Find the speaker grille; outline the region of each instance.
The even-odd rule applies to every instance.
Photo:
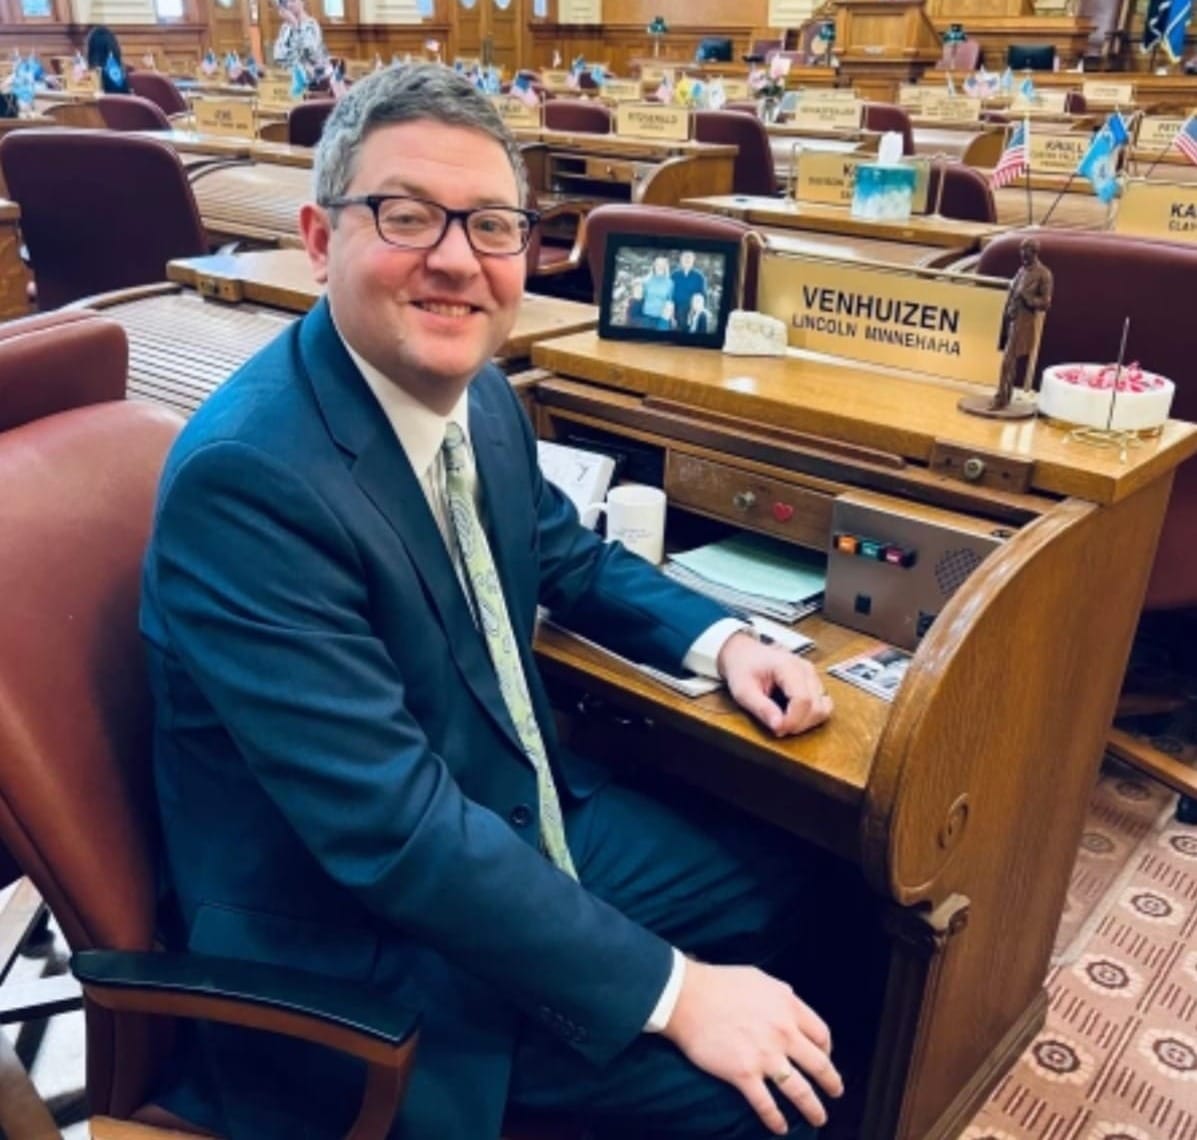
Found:
[[[942,596],[946,598],[951,596],[965,581],[981,562],[981,557],[972,548],[955,548],[945,552],[937,562],[934,568],[934,575]]]

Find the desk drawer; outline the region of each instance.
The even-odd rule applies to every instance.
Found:
[[[585,176],[591,179],[628,184],[634,183],[637,175],[637,165],[633,162],[600,157],[587,157],[585,164]]]
[[[783,538],[813,549],[827,550],[829,543],[833,496],[671,450],[666,461],[665,490],[671,502],[729,522]]]

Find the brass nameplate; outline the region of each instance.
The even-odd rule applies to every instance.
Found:
[[[508,95],[491,95],[490,99],[504,122],[512,129],[539,129],[542,124],[540,104],[534,106],[526,104],[519,99]]]
[[[253,108],[248,100],[238,99],[200,99],[193,105],[197,133],[252,138],[255,134]]]
[[[570,72],[562,70],[544,70],[541,75],[541,83],[547,90],[555,92],[562,92],[571,90],[569,79]]]
[[[859,97],[854,87],[833,88],[829,87],[800,88],[799,95],[799,102],[810,100],[827,103],[851,103],[860,102]]]
[[[735,79],[723,78],[722,83],[725,98],[729,101],[745,101],[754,97],[750,93],[747,79]]]
[[[1022,93],[1016,91],[1009,108],[1012,112],[1029,114],[1033,117],[1036,113],[1043,114],[1063,114],[1068,93],[1064,91],[1052,91],[1037,89],[1029,101]]]
[[[918,117],[933,121],[944,122],[979,122],[982,106],[982,99],[977,97],[943,94],[925,98]]]
[[[639,70],[640,82],[645,85],[650,84],[659,85],[664,78],[666,70],[664,66],[656,64],[641,64]]]
[[[898,105],[911,112],[921,112],[928,96],[931,92],[929,88],[918,84],[907,84],[899,84],[898,95]]]
[[[345,78],[354,82],[365,78],[375,70],[377,62],[366,60],[345,60],[344,69]]]
[[[937,279],[898,269],[850,265],[830,260],[768,254],[761,259],[758,292],[758,309],[785,322],[790,346],[851,360],[991,386],[1000,373],[1001,354],[997,348],[1006,296],[1005,282]]]
[[[850,205],[854,191],[857,167],[863,162],[871,160],[869,156],[844,155],[820,151],[807,150],[799,155],[797,161],[797,183],[794,197],[800,202],[823,203],[843,206]]]
[[[1114,229],[1116,233],[1197,244],[1197,184],[1169,183],[1131,179],[1126,183],[1114,221]]]
[[[1113,82],[1098,80],[1087,80],[1082,83],[1082,94],[1088,103],[1118,106],[1126,106],[1134,103],[1134,84],[1130,82]]]
[[[875,156],[864,154],[838,154],[820,151],[807,150],[799,155],[797,161],[797,183],[793,191],[796,201],[849,206],[853,198],[857,167],[875,161]],[[930,207],[928,200],[930,159],[905,160],[916,169],[916,180],[912,198],[912,213],[925,214]]]
[[[70,93],[89,94],[99,94],[99,83],[98,72],[94,70],[87,70],[82,75],[76,76],[72,65],[64,74],[65,84],[65,90]]]
[[[621,103],[616,107],[615,120],[615,134],[622,137],[645,139],[657,141],[686,141],[690,138],[691,116],[687,108],[644,103]]]
[[[1089,146],[1091,140],[1087,134],[1081,132],[1065,133],[1036,132],[1033,128],[1030,133],[1030,165],[1032,173],[1057,173],[1068,174],[1074,172]]]
[[[859,131],[861,123],[863,104],[854,99],[845,100],[838,98],[804,98],[799,101],[790,124],[794,128],[836,131]]]
[[[292,92],[292,79],[265,79],[260,81],[257,89],[259,104],[263,106],[282,107],[290,107],[299,100]]]
[[[1182,117],[1164,116],[1145,116],[1140,119],[1136,141],[1136,146],[1143,149],[1164,150],[1170,147],[1186,120]]]
[[[617,102],[630,102],[639,101],[643,98],[641,82],[637,80],[608,78],[604,84],[601,90],[603,96]]]

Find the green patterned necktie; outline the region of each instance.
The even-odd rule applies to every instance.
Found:
[[[449,422],[442,450],[446,476],[446,488],[450,518],[476,609],[476,613],[498,678],[501,693],[522,745],[536,772],[541,839],[545,851],[556,866],[576,880],[577,875],[566,841],[561,808],[541,733],[536,718],[494,561],[467,481],[468,445],[459,424]]]

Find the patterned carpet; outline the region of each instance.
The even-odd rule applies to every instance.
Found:
[[[1175,797],[1118,765],[1109,763],[1095,791],[1048,979],[1050,1001],[1047,1025],[964,1134],[963,1140],[1197,1140],[1197,828],[1174,821]]]

